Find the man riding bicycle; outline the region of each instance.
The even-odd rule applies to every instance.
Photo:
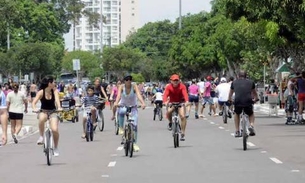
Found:
[[[230,106],[230,102],[229,104],[228,100],[230,89],[230,84],[228,83],[227,82],[226,78],[222,77],[220,81],[221,83],[216,87],[215,92],[218,93],[219,98],[218,96],[219,111],[220,109],[219,115],[222,116],[223,114],[223,106],[225,105]],[[228,115],[228,117],[231,118],[231,113],[229,110]]]
[[[232,82],[232,83],[229,95],[229,101],[232,102],[232,96],[235,91],[235,95],[234,104],[235,108],[234,110],[235,114],[234,118],[236,131],[235,133],[235,137],[241,137],[240,128],[240,114],[242,113],[242,109],[249,117],[249,120],[250,124],[249,128],[250,136],[255,136],[254,124],[255,116],[254,118],[253,105],[254,101],[258,100],[258,96],[256,91],[255,88],[255,83],[251,80],[247,79],[246,76],[247,76],[245,71],[240,71],[238,79]],[[254,100],[253,99],[254,96]]]
[[[180,108],[178,112],[181,119],[181,126],[182,130],[181,139],[179,140],[183,141],[185,140],[185,136],[186,122],[187,124],[185,113],[186,115],[186,107],[188,104],[189,99],[188,96],[186,86],[180,82],[180,80],[179,75],[175,74],[173,74],[170,78],[171,82],[165,89],[165,91],[163,97],[163,101],[165,105],[168,105],[168,103],[178,103],[185,102],[184,106]],[[169,106],[167,110],[167,116],[169,120],[169,122],[168,129],[171,130],[172,126],[172,114],[174,110],[174,107]],[[168,98],[169,96],[169,100],[168,102]]]

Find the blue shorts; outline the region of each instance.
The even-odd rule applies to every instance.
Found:
[[[214,105],[214,102],[212,97],[204,97],[202,101],[202,105],[205,105],[207,103],[211,105]]]
[[[222,105],[226,104],[226,106],[231,106],[231,103],[227,101],[218,101],[218,103],[220,106],[224,106]]]
[[[199,102],[199,98],[198,95],[189,95],[189,102],[192,103],[193,102],[198,103]]]

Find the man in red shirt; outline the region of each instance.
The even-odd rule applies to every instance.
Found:
[[[181,125],[182,131],[180,140],[183,141],[185,140],[186,119],[185,115],[186,109],[187,104],[188,106],[188,96],[186,86],[182,83],[180,81],[179,75],[175,74],[173,74],[170,78],[171,82],[165,89],[163,97],[163,102],[166,106],[169,103],[180,103],[184,102],[185,104],[183,107],[179,108],[178,112],[181,120]],[[173,107],[169,107],[167,111],[167,116],[169,120],[169,124],[168,129],[171,130],[172,124],[172,114],[174,110],[174,108]],[[169,96],[169,101],[168,99]]]

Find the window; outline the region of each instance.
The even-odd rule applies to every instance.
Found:
[[[135,16],[134,12],[133,14],[132,12],[132,16]]]
[[[132,0],[131,3],[134,4],[135,2],[136,1]]]

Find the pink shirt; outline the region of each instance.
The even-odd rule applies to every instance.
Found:
[[[117,86],[113,86],[112,88],[113,94],[113,99],[116,99],[118,93],[118,89]]]
[[[189,89],[189,94],[192,95],[198,95],[198,93],[199,87],[197,85],[193,84],[189,86],[188,91]]]
[[[210,97],[211,95],[210,96],[211,90],[211,84],[208,80],[206,83],[205,81],[205,88],[204,97]]]

